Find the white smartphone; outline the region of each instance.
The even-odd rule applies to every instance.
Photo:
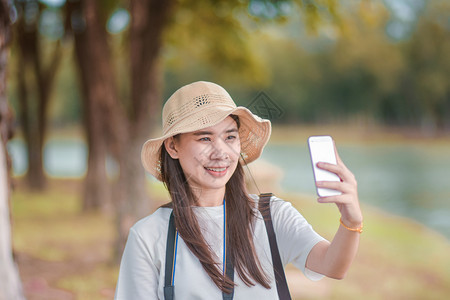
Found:
[[[318,162],[324,162],[333,164],[337,164],[336,153],[335,154],[333,139],[329,136],[312,136],[308,138],[308,142],[310,153],[313,170],[315,181],[340,181],[340,178],[334,173],[318,168],[317,165]],[[318,196],[323,197],[338,195],[343,194],[339,191],[331,189],[320,188],[316,188]]]

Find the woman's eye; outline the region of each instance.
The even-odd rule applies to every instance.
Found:
[[[208,137],[207,137],[200,138],[200,141],[208,141],[212,140]]]
[[[231,135],[227,137],[227,140],[232,140],[236,139],[236,136],[232,135]]]

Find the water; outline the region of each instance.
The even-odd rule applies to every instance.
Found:
[[[396,144],[398,145],[356,145],[340,146],[338,150],[341,157],[345,164],[355,175],[358,181],[358,188],[360,201],[375,206],[392,213],[412,218],[437,230],[450,238],[450,145],[434,145],[430,147],[424,144],[406,145]],[[285,176],[282,181],[282,186],[288,191],[311,194],[315,193],[311,166],[307,144],[302,145],[269,145],[264,151],[263,158],[281,167],[285,172]]]
[[[375,206],[392,213],[412,218],[450,237],[450,145],[436,145],[430,146],[422,143],[415,145],[390,144],[386,145],[363,145],[359,144],[339,146],[339,154],[347,166],[355,175],[358,181],[358,185],[360,201]],[[268,145],[263,152],[262,158],[282,168],[284,172],[284,177],[281,184],[286,191],[307,194],[315,194],[310,160],[307,145],[294,144]],[[46,145],[44,151],[44,166],[47,174],[54,177],[81,177],[86,173],[87,150],[86,146],[81,140],[71,139],[52,139]],[[18,175],[25,174],[27,167],[26,152],[22,141],[16,139],[9,142],[8,148],[13,160],[13,174]],[[108,159],[107,164],[107,169],[114,172],[114,164]]]
[[[44,169],[47,174],[53,177],[68,178],[85,176],[87,160],[87,147],[81,140],[73,139],[51,139],[44,145]],[[8,142],[8,151],[12,159],[13,169],[13,174],[16,176],[20,176],[26,173],[28,164],[25,145],[23,141],[18,139],[14,139]]]

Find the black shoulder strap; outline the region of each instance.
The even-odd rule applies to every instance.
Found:
[[[231,254],[230,247],[226,247],[226,256],[225,269],[225,273],[233,282],[234,280],[234,266],[231,260]],[[230,292],[231,293],[224,293],[226,292],[222,291],[222,296],[223,300],[232,300],[234,296],[234,288],[232,288]]]
[[[170,216],[168,229],[166,251],[164,287],[164,300],[174,300],[174,286],[172,280],[173,276],[175,248],[176,231],[173,213],[173,210]],[[234,280],[234,268],[233,264],[231,260],[231,254],[228,246],[226,252],[225,272],[228,277],[232,280]],[[222,292],[223,300],[232,300],[234,295],[234,288],[228,293]]]
[[[168,229],[167,240],[166,250],[165,271],[164,296],[165,300],[172,300],[174,297],[174,287],[172,283],[173,272],[174,260],[174,249],[176,234],[175,226],[174,221],[173,210],[170,216]]]
[[[259,195],[260,199],[258,207],[264,219],[266,230],[268,235],[271,253],[275,276],[278,295],[280,300],[290,300],[291,298],[288,287],[285,275],[283,266],[281,260],[272,221],[270,209],[270,199],[273,194],[271,193],[264,193]]]

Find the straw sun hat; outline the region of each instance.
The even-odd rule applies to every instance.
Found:
[[[168,100],[163,107],[162,115],[163,135],[158,138],[147,140],[143,146],[141,154],[141,158],[144,168],[159,180],[161,180],[161,164],[160,159],[161,147],[166,139],[177,134],[191,132],[199,130],[216,125],[222,121],[231,114],[239,116],[240,124],[239,133],[241,145],[241,153],[245,163],[250,163],[260,156],[264,147],[269,139],[271,131],[271,125],[269,120],[262,119],[254,114],[246,108],[241,106],[237,107],[231,97],[225,89],[215,83],[200,81],[182,87],[175,92]]]

